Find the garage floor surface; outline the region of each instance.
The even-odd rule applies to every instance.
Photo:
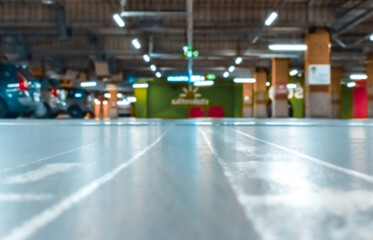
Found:
[[[21,120],[0,120],[0,240],[21,240],[25,239],[46,240],[78,239],[167,240],[373,240],[373,120],[253,120],[247,119],[151,120],[122,119],[117,121],[97,122],[93,120]]]

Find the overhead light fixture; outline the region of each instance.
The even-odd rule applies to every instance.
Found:
[[[210,86],[214,85],[214,81],[198,81],[193,83],[195,84],[193,85],[200,87]]]
[[[276,12],[272,12],[266,20],[265,23],[266,27],[267,26],[273,25],[271,24],[277,19],[278,15],[278,13]]]
[[[229,71],[228,73],[227,71],[223,73],[223,77],[226,78],[228,78],[230,74],[229,75]]]
[[[127,97],[127,101],[131,103],[134,102],[138,101],[137,100],[136,97],[132,97],[134,96],[130,97]]]
[[[162,76],[163,75],[159,72],[157,72],[156,75],[157,78],[161,78]]]
[[[237,57],[235,61],[236,66],[237,65],[241,64],[243,60],[242,57]]]
[[[347,87],[350,88],[357,86],[356,85],[356,83],[354,82],[349,82],[348,84],[347,82]]]
[[[266,86],[268,87],[272,84],[270,82],[266,82]]]
[[[273,44],[268,46],[270,50],[275,51],[306,51],[307,49],[307,45],[303,44]]]
[[[187,53],[189,49],[188,46],[183,46],[183,52],[186,53]]]
[[[229,72],[231,73],[235,71],[235,67],[234,66],[230,66],[228,69]]]
[[[157,68],[153,63],[150,67],[150,68],[154,73],[157,69]]]
[[[294,76],[298,74],[298,70],[296,69],[292,69],[294,70],[291,70],[289,74],[291,75],[289,76]]]
[[[113,17],[114,21],[116,22],[119,27],[123,28],[125,25],[125,23],[119,14],[114,14]]]
[[[97,86],[97,82],[92,81],[88,82],[83,82],[79,85],[84,88],[87,87],[96,87]]]
[[[106,98],[111,98],[111,94],[109,93],[105,93],[104,96]]]
[[[145,54],[144,56],[143,54],[143,58],[145,62],[150,62],[151,59],[150,59],[149,55]]]
[[[42,3],[48,5],[54,4],[54,0],[43,0]]]
[[[289,83],[291,84],[287,84],[287,88],[290,89],[296,89],[297,88],[297,84],[293,83]]]
[[[136,38],[132,40],[132,42],[133,46],[137,49],[140,49],[141,47],[141,45],[138,39]]]
[[[172,82],[187,82],[189,81],[189,77],[187,76],[168,76],[167,79],[167,81]],[[192,75],[191,78],[191,82],[204,81],[206,78],[204,76],[198,75]]]
[[[149,84],[147,83],[135,83],[137,84],[133,84],[133,88],[148,88],[149,86]]]
[[[369,77],[365,74],[351,74],[350,77],[351,80],[365,80]]]
[[[234,78],[234,83],[255,83],[256,81],[256,79],[254,78]]]
[[[371,34],[369,38],[371,42],[372,40],[373,42],[373,34]]]

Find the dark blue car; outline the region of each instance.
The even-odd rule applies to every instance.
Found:
[[[0,118],[14,118],[20,115],[26,115],[34,113],[36,109],[40,104],[40,85],[33,83],[31,78],[26,69],[23,68],[14,64],[6,63],[0,65]]]

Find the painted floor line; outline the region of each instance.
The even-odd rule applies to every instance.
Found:
[[[73,168],[77,167],[82,165],[83,164],[75,163],[55,163],[51,164],[47,164],[41,167],[31,171],[29,171],[25,173],[15,175],[7,177],[3,183],[6,184],[24,184],[29,183],[36,182],[57,174],[66,172]]]
[[[0,193],[0,203],[3,202],[39,202],[49,200],[53,198],[53,195],[47,194],[40,194],[22,193],[23,194],[15,193]]]
[[[11,171],[26,167],[34,164],[49,160],[53,158],[57,157],[74,152],[87,148],[94,145],[98,143],[99,142],[94,142],[96,143],[93,143],[81,146],[80,147],[69,150],[62,152],[49,156],[45,157],[32,161],[22,164],[8,168],[4,169],[0,169],[0,174]]]
[[[324,161],[297,151],[293,150],[277,144],[261,139],[255,137],[238,130],[233,130],[240,134],[246,137],[256,141],[261,142],[266,144],[277,148],[288,152],[301,157],[315,163],[334,170],[339,172],[359,178],[371,183],[373,183],[373,177],[369,175],[353,170],[349,169],[330,163]]]
[[[160,142],[169,131],[171,129],[169,128],[158,138],[151,144],[139,152],[133,157],[127,161],[121,164],[117,167],[111,171],[98,178],[75,193],[63,199],[59,202],[51,207],[43,211],[39,214],[30,219],[18,227],[14,229],[7,235],[1,238],[1,240],[24,240],[29,238],[35,234],[40,230],[56,219],[65,212],[70,209],[95,192],[98,188],[114,179],[120,172],[128,167],[145,154]]]

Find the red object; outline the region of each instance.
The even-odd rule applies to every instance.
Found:
[[[224,111],[222,107],[210,107],[209,111],[208,112],[208,117],[215,118],[223,118],[224,116]]]
[[[53,96],[58,97],[58,94],[56,89],[51,89],[50,91]]]
[[[368,98],[367,87],[367,83],[368,82],[364,81],[362,82],[358,82],[356,87],[353,90],[353,117],[356,118],[367,118],[368,116]]]
[[[19,73],[17,73],[17,80],[19,84],[19,91],[28,91],[28,82],[26,78],[23,74]]]
[[[204,112],[202,108],[203,107],[192,107],[190,110],[189,117],[192,118],[199,118],[204,117]]]

